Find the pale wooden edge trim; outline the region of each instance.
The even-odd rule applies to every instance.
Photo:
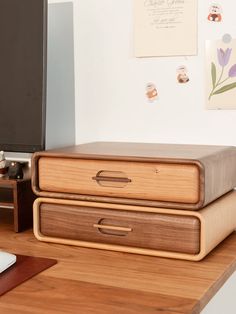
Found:
[[[35,237],[39,240],[42,241],[54,243],[81,246],[91,248],[101,249],[124,252],[155,256],[180,259],[194,261],[199,261],[202,259],[218,244],[228,235],[233,232],[236,227],[236,196],[236,192],[231,192],[220,199],[221,204],[220,205],[215,202],[201,210],[197,212],[195,211],[177,210],[161,208],[153,208],[145,207],[122,205],[90,202],[67,200],[44,198],[40,198],[36,199],[33,206],[34,216],[33,222],[34,220],[33,228]],[[126,210],[144,212],[148,212],[168,214],[183,216],[193,216],[198,218],[200,222],[200,252],[195,255],[165,251],[155,250],[125,246],[98,243],[74,240],[52,237],[44,236],[40,231],[40,227],[39,208],[41,203],[45,203],[70,205],[91,207],[98,208],[104,208],[116,210]],[[224,220],[220,218],[228,214],[230,218],[231,224],[224,224]],[[211,222],[213,215],[219,223],[213,227]],[[226,197],[228,205],[235,204],[228,207],[224,205]],[[232,195],[235,199],[232,203]],[[217,240],[213,239],[217,234]],[[233,220],[232,214],[235,218]]]
[[[236,229],[236,191],[233,190],[210,204],[206,207],[201,210],[202,221],[204,221],[204,227],[202,230],[202,236],[203,238],[205,255],[207,254],[223,240],[229,235]]]
[[[98,224],[93,224],[93,227],[98,229],[102,229],[113,230],[117,231],[132,232],[132,228],[121,227],[117,226],[106,225]]]

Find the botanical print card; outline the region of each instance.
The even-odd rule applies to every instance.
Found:
[[[197,0],[134,0],[134,49],[136,58],[137,57],[172,56],[197,55]]]
[[[229,43],[226,43],[221,40],[213,41],[206,41],[206,101],[208,109],[236,109],[236,39],[232,39]]]

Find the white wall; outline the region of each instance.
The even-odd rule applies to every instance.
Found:
[[[133,57],[133,0],[74,0],[75,31],[76,49],[75,53],[76,71],[76,105],[77,143],[98,140],[121,141],[196,143],[236,145],[236,111],[210,111],[205,109],[204,98],[204,51],[205,39],[217,39],[227,32],[236,37],[236,29],[233,23],[236,5],[227,0],[223,8],[223,23],[211,23],[207,21],[208,7],[212,1],[199,0],[199,22],[198,55],[193,57],[176,57],[146,58],[138,59]],[[155,104],[148,104],[145,98],[145,86],[148,81],[156,82],[159,93],[159,101]],[[189,70],[190,82],[184,85],[176,84],[176,68],[184,63]]]
[[[76,135],[76,143],[98,140],[120,141],[186,143],[197,143],[231,145],[236,145],[236,110],[206,110],[204,100],[205,68],[204,49],[205,39],[219,39],[226,33],[230,33],[232,37],[236,37],[236,29],[233,22],[236,5],[229,1],[223,6],[223,21],[219,23],[211,23],[207,21],[208,9],[212,1],[198,0],[198,56],[189,57],[134,58],[133,53],[133,0],[75,0],[71,1],[55,0],[49,0],[49,3],[62,2],[73,2],[74,10],[75,68]],[[145,85],[150,81],[156,83],[159,94],[159,98],[156,104],[147,103],[145,96]],[[182,64],[186,65],[189,71],[190,82],[185,85],[176,84],[176,68]]]
[[[236,271],[226,282],[223,286],[210,301],[206,306],[201,313],[202,314],[235,314],[236,312],[236,300],[235,296],[236,290]]]

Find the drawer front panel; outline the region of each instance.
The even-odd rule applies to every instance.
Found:
[[[88,160],[68,158],[62,158],[40,157],[38,164],[38,170],[39,188],[43,191],[78,194],[128,198],[158,201],[167,201],[194,204],[198,202],[199,198],[199,170],[197,166],[193,164],[176,164],[145,162],[114,161],[94,160]]]
[[[89,242],[102,243],[151,249],[192,254],[198,254],[200,249],[200,222],[197,217],[150,213],[123,211],[124,210],[96,209],[87,207],[57,204],[41,203],[39,211],[40,232],[45,236],[84,241]]]

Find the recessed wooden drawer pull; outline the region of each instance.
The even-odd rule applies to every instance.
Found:
[[[127,183],[131,182],[131,179],[121,177],[117,177],[101,176],[96,176],[91,178],[94,180],[99,181],[117,182],[120,182]]]
[[[124,227],[114,226],[106,225],[98,224],[94,224],[93,227],[101,229],[115,230],[118,231],[131,232],[132,230],[132,228]]]

